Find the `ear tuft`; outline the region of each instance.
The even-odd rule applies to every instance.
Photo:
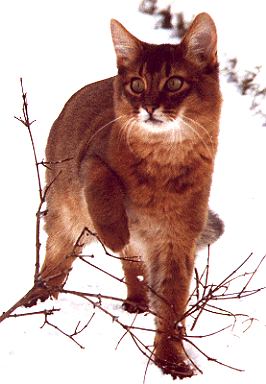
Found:
[[[204,66],[205,65],[211,65],[215,66],[217,63],[217,37],[216,28],[214,22],[210,16],[206,13],[202,13],[197,15],[184,37],[181,44],[185,47],[186,57],[191,60],[196,61],[198,65]]]
[[[111,32],[114,46],[117,58],[117,62],[118,66],[126,66],[135,60],[139,55],[142,49],[142,45],[140,41],[134,36],[129,32],[126,29],[123,25],[113,18],[111,21]]]

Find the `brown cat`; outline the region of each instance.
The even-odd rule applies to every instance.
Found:
[[[130,312],[146,310],[148,306],[157,314],[154,359],[164,372],[172,374],[173,378],[190,376],[194,373],[187,361],[182,342],[185,327],[184,320],[180,321],[186,308],[194,265],[196,246],[200,247],[216,240],[222,232],[222,221],[207,209],[216,149],[221,101],[216,53],[216,31],[214,23],[208,14],[203,13],[197,16],[179,45],[155,45],[142,42],[129,33],[119,22],[112,20],[111,25],[112,36],[117,57],[118,75],[114,77],[84,87],[69,100],[51,129],[46,151],[47,161],[53,162],[69,158],[73,160],[50,166],[47,175],[47,203],[46,230],[48,235],[46,257],[29,305],[35,303],[38,298],[44,300],[50,295],[57,296],[71,268],[74,245],[85,226],[96,232],[103,243],[113,251],[128,259],[122,261],[128,288],[128,297],[123,306]],[[139,262],[129,261],[138,256]],[[139,275],[144,275],[144,282],[139,279]]]

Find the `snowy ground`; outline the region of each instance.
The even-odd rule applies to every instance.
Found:
[[[154,18],[137,13],[138,0],[124,1],[47,1],[42,3],[26,0],[22,2],[13,0],[2,6],[0,27],[1,39],[0,103],[1,111],[0,149],[2,182],[0,191],[1,227],[2,240],[1,251],[0,290],[1,294],[0,313],[7,309],[31,287],[34,269],[35,240],[34,235],[38,196],[31,150],[27,131],[12,116],[21,114],[19,77],[23,77],[28,96],[31,117],[36,120],[33,131],[40,159],[42,158],[45,141],[51,125],[69,96],[85,84],[115,74],[115,60],[109,30],[110,17],[117,18],[141,39],[157,43],[168,40],[168,32],[153,29]],[[222,77],[224,104],[221,123],[220,145],[217,158],[210,204],[224,219],[226,227],[225,235],[211,248],[211,280],[218,283],[253,251],[254,257],[244,271],[251,271],[266,252],[265,229],[266,206],[265,202],[266,188],[264,177],[266,160],[266,129],[259,118],[249,112],[250,98],[240,96],[235,87]],[[9,319],[0,325],[0,369],[2,381],[6,384],[20,382],[57,383],[103,383],[110,382],[136,384],[142,383],[147,362],[127,335],[115,349],[124,331],[109,318],[97,311],[89,327],[76,338],[86,349],[82,349],[47,324],[42,330],[43,316],[34,316],[17,319]],[[220,379],[231,384],[264,383],[264,361],[261,345],[266,338],[266,317],[264,307],[266,292],[247,298],[222,305],[229,310],[256,318],[251,328],[245,332],[247,325],[241,318],[234,328],[208,338],[197,339],[197,344],[211,357],[245,370],[242,374],[208,361],[197,351],[190,350],[193,357],[204,373],[189,380],[192,384],[211,383]],[[237,56],[243,69],[251,69],[257,64],[266,67],[263,37],[266,31],[263,19],[263,3],[258,0],[236,4],[210,0],[175,0],[175,7],[189,16],[204,10],[211,13],[218,27],[220,59]],[[125,291],[123,285],[77,262],[67,284],[67,288],[124,297]],[[85,324],[95,310],[80,299],[66,295],[55,302],[37,306],[36,310],[54,306],[62,309],[50,319],[67,333],[73,332],[78,322]],[[229,320],[206,314],[200,320],[194,334],[203,335],[215,331],[228,324]],[[96,247],[87,251],[96,255],[95,262],[122,278],[120,265],[106,256]],[[150,364],[145,383],[172,383],[171,378],[162,375],[156,367]],[[117,302],[109,302],[106,307],[123,322],[131,323],[134,317],[124,313]],[[266,268],[264,264],[253,280],[253,288],[265,286]],[[138,316],[137,325],[152,327],[152,317]],[[199,266],[205,263],[206,252],[202,252],[198,259]],[[142,333],[142,337],[148,345],[150,336]]]

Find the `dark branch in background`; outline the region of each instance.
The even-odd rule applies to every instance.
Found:
[[[266,109],[262,107],[263,101],[265,104],[266,91],[266,87],[261,86],[258,79],[261,70],[261,66],[257,66],[252,70],[247,70],[241,73],[238,67],[238,60],[235,58],[228,60],[226,66],[222,69],[222,73],[224,73],[228,80],[230,82],[234,84],[243,96],[250,95],[252,99],[251,103],[250,108],[254,113],[262,117],[263,121],[263,125],[266,126]]]
[[[157,8],[157,0],[142,0],[139,7],[139,11],[144,13],[152,15],[156,12]]]
[[[156,25],[156,28],[168,29],[172,29],[173,27],[172,20],[172,16],[170,10],[170,6],[165,9],[160,10],[158,13],[159,20],[158,21]]]
[[[140,12],[155,16],[156,18],[155,28],[159,28],[172,30],[173,32],[172,37],[182,38],[186,32],[190,23],[185,20],[183,12],[179,12],[175,13],[171,11],[171,5],[165,7],[167,8],[160,9],[157,4],[157,0],[143,0],[138,8]]]
[[[214,316],[232,319],[231,324],[204,335],[190,335],[185,332],[180,336],[183,340],[191,345],[208,360],[235,370],[241,371],[208,355],[196,345],[195,339],[211,337],[228,329],[233,328],[238,318],[245,318],[244,322],[248,322],[247,331],[256,319],[245,314],[231,312],[221,305],[229,300],[237,300],[257,293],[265,289],[265,287],[254,289],[248,288],[265,259],[266,254],[251,272],[241,272],[241,269],[251,261],[253,255],[251,254],[219,283],[210,283],[211,259],[209,247],[206,265],[202,272],[195,270],[195,286],[188,303],[188,308],[183,317],[192,322],[191,331],[196,327],[203,313]],[[136,333],[140,331],[154,333],[156,329],[135,326],[136,314],[130,324],[123,323],[120,319],[104,306],[105,301],[112,301],[123,302],[123,298],[115,297],[101,293],[80,292],[57,287],[59,293],[78,297],[88,303],[95,311],[82,328],[78,322],[73,332],[68,333],[59,326],[50,321],[51,316],[61,309],[54,308],[24,313],[14,313],[18,308],[24,306],[28,303],[30,291],[8,310],[0,316],[0,322],[11,317],[19,317],[33,315],[44,315],[44,321],[42,327],[48,325],[72,341],[80,347],[84,348],[76,339],[89,325],[97,309],[121,327],[123,333],[117,344],[119,346],[126,336],[130,337],[138,349],[148,360],[144,380],[150,363],[154,361],[154,353],[153,346],[146,345]],[[47,193],[60,174],[60,170],[53,181],[43,190],[39,170],[39,166],[49,167],[49,165],[61,164],[72,159],[67,159],[56,162],[37,161],[36,153],[31,128],[32,123],[29,118],[27,98],[23,88],[23,84],[21,79],[21,86],[23,102],[23,112],[24,118],[15,118],[28,128],[34,153],[35,164],[38,178],[40,199],[36,222],[36,257],[34,283],[38,282],[40,259],[40,224],[44,214],[43,207]],[[117,258],[120,263],[120,258],[109,253],[97,235],[85,227],[73,247],[73,254],[67,257],[79,258],[88,268],[95,268],[106,276],[126,285],[124,278],[120,278],[89,261],[88,258],[96,259],[95,255],[79,255],[79,252],[85,243],[84,236],[93,236],[101,245],[107,257]],[[153,312],[145,307],[146,315],[158,316]],[[193,360],[187,355],[195,369],[201,372]],[[233,283],[238,283],[238,288],[235,292],[231,287]],[[165,298],[159,296],[156,292],[152,291],[161,301],[167,302]],[[138,262],[138,257],[129,261]],[[49,292],[49,281],[46,286]],[[181,319],[177,319],[177,326]],[[148,284],[146,289],[151,290]]]

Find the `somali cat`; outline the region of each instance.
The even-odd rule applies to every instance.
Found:
[[[105,246],[121,255],[128,291],[123,307],[130,312],[141,312],[149,308],[155,313],[156,331],[153,359],[164,373],[170,373],[174,378],[190,376],[194,373],[187,360],[182,341],[185,329],[183,316],[187,305],[196,249],[215,241],[223,231],[222,221],[207,208],[217,143],[221,98],[219,88],[215,25],[208,14],[202,13],[196,17],[180,44],[176,45],[167,44],[157,45],[141,42],[126,30],[119,22],[112,20],[111,29],[117,59],[118,75],[85,87],[72,96],[51,129],[46,151],[47,160],[50,164],[47,173],[47,202],[46,229],[48,236],[45,260],[28,305],[36,303],[37,299],[45,300],[50,294],[56,298],[71,268],[74,245],[85,227],[96,232]],[[87,236],[86,240],[90,242],[94,239]],[[65,162],[59,162],[64,159],[72,159]],[[78,250],[82,250],[83,240]]]

